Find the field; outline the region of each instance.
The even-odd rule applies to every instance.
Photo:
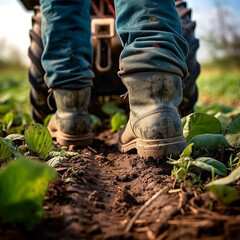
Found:
[[[30,87],[28,82],[27,73],[27,68],[22,66],[15,66],[9,65],[5,66],[0,64],[0,69],[1,73],[0,78],[0,105],[1,103],[0,114],[3,115],[5,114],[3,113],[7,113],[7,109],[14,111],[19,111],[21,112],[26,111],[30,113],[29,102],[29,89]]]
[[[240,85],[240,70],[237,68],[231,68],[231,67],[227,69],[222,67],[218,67],[210,64],[204,64],[202,67],[202,71],[200,76],[198,80],[198,84],[200,91],[200,97],[199,99],[201,103],[210,104],[218,102],[224,105],[240,106],[240,101],[239,103],[240,95],[239,89]]]
[[[156,161],[152,159],[144,160],[135,153],[119,154],[117,147],[118,131],[111,131],[110,117],[103,113],[102,125],[95,129],[93,145],[82,149],[60,149],[58,145],[50,149],[45,157],[41,157],[42,151],[33,150],[34,146],[28,141],[28,134],[15,136],[14,144],[16,150],[36,161],[41,158],[56,170],[57,178],[48,185],[46,193],[42,203],[45,216],[35,223],[36,214],[24,208],[23,214],[11,221],[4,220],[4,204],[0,202],[0,239],[68,239],[90,239],[97,240],[138,239],[142,240],[151,239],[215,239],[236,239],[240,232],[240,200],[239,193],[240,189],[239,170],[239,131],[235,129],[239,124],[239,118],[235,118],[227,133],[225,133],[226,126],[239,111],[239,105],[240,94],[237,87],[240,83],[240,72],[235,69],[225,71],[213,66],[204,66],[198,82],[200,92],[199,101],[196,107],[197,115],[191,118],[186,119],[184,127],[186,136],[189,140],[193,134],[200,137],[195,119],[201,120],[207,126],[204,130],[214,138],[213,142],[205,138],[201,147],[192,149],[191,143],[178,160],[168,159],[161,161]],[[27,79],[27,69],[14,66],[8,67],[0,68],[0,108],[1,136],[5,137],[12,133],[24,133],[24,129],[32,121],[30,117],[30,107],[28,98],[29,86]],[[25,204],[31,206],[30,198],[11,206],[6,215],[11,215],[11,209],[19,209]],[[4,169],[19,153],[13,150],[7,160],[2,160],[1,164]],[[230,183],[213,184],[216,179],[224,179]],[[3,194],[2,176],[0,172],[0,194]],[[232,131],[238,139],[230,138]],[[233,181],[231,173],[236,173]],[[225,137],[232,145],[225,142]],[[23,146],[28,150],[23,152]],[[11,111],[13,115],[7,115]],[[38,140],[33,136],[34,141]]]

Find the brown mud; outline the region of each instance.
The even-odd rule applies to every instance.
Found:
[[[117,149],[117,134],[109,131],[104,131],[95,137],[93,146],[78,150],[79,154],[64,162],[56,168],[60,178],[50,185],[44,203],[46,215],[42,223],[37,226],[31,231],[25,231],[18,226],[8,225],[0,227],[0,239],[9,240],[17,239],[46,240],[50,239],[67,240],[115,240],[128,239],[151,240],[155,239],[159,240],[166,239],[172,240],[189,239],[219,240],[236,239],[240,236],[240,200],[229,206],[226,206],[216,200],[208,193],[202,191],[200,187],[193,186],[188,182],[177,184],[171,176],[171,167],[167,163],[141,159],[135,154],[120,154]],[[166,190],[154,200],[153,199],[134,220],[133,218],[140,208],[157,193]],[[240,190],[240,180],[235,186]],[[65,182],[65,180],[70,178],[75,181]]]

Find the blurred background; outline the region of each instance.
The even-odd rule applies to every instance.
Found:
[[[199,99],[198,104],[208,105],[217,103],[239,107],[240,105],[240,30],[239,26],[240,20],[240,0],[203,0],[199,1],[193,0],[187,0],[188,7],[192,9],[192,19],[197,22],[196,32],[196,36],[200,41],[200,47],[197,54],[198,60],[201,64],[201,73],[197,81],[199,88]],[[1,0],[0,3],[0,96],[0,114],[6,112],[2,103],[8,101],[13,104],[9,107],[16,107],[16,102],[23,104],[20,108],[28,101],[28,96],[29,86],[27,78],[27,69],[29,64],[28,53],[28,48],[30,44],[29,33],[31,26],[32,11],[27,11],[19,0]]]

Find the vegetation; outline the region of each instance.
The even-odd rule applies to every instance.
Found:
[[[44,211],[42,206],[44,198],[48,185],[48,183],[56,179],[57,177],[56,171],[52,168],[35,160],[33,160],[27,157],[21,157],[14,161],[11,161],[8,165],[1,169],[0,174],[0,192],[1,196],[0,203],[0,216],[1,220],[5,223],[12,222],[19,223],[25,226],[26,229],[31,229],[34,225],[42,220],[44,216]]]
[[[29,97],[29,87],[26,68],[15,64],[8,65],[0,64],[1,73],[0,80],[0,159],[2,167],[0,171],[0,194],[5,197],[0,202],[0,217],[2,222],[14,222],[22,224],[25,228],[30,229],[43,218],[44,214],[42,206],[44,197],[48,184],[55,179],[57,175],[53,167],[58,166],[64,159],[77,153],[67,151],[63,148],[56,148],[46,127],[42,125],[33,123],[30,113]],[[228,185],[240,178],[240,109],[237,104],[240,96],[236,86],[240,85],[240,71],[234,68],[227,72],[223,68],[219,70],[216,65],[203,65],[202,73],[198,81],[200,92],[200,99],[195,108],[196,112],[182,119],[184,135],[189,144],[178,160],[169,159],[169,163],[173,165],[172,174],[178,182],[189,181],[195,184],[205,185],[207,178],[213,179],[204,186],[205,190],[210,191],[227,205],[240,198],[238,190]],[[125,110],[108,101],[102,107],[102,112],[109,117],[108,123],[113,132],[117,131],[127,123],[127,115]],[[98,117],[91,114],[92,126],[101,126],[103,121]],[[230,106],[217,103],[218,101],[224,103],[230,103]],[[207,102],[215,102],[210,105],[202,104]],[[219,179],[215,180],[217,174]],[[66,181],[73,181],[71,178]]]
[[[208,63],[210,64],[203,64],[200,76],[197,82],[199,88],[200,94],[199,102],[203,104],[210,104],[218,102],[222,104],[227,105],[239,106],[240,92],[239,93],[240,83],[240,69],[234,66],[224,65],[224,66],[216,64]]]
[[[27,74],[27,68],[17,64],[8,64],[4,62],[0,62],[0,69],[1,73],[0,78],[0,117],[2,120],[0,124],[1,125],[0,129],[0,133],[2,132],[1,129],[7,134],[10,128],[19,125],[25,126],[32,121],[30,113],[29,100],[29,89],[30,87],[28,83]],[[24,127],[18,127],[18,129],[13,129],[13,131],[19,132],[23,131]],[[21,124],[18,123],[21,122]]]

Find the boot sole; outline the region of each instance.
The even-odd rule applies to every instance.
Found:
[[[69,146],[71,145],[84,147],[92,144],[93,140],[93,136],[91,133],[83,135],[72,135],[66,134],[60,131],[50,131],[52,137],[56,139],[59,144],[63,146]]]
[[[118,149],[123,153],[125,153],[134,149],[136,149],[139,156],[147,159],[150,158],[158,159],[162,159],[165,157],[174,156],[172,157],[177,157],[180,155],[187,145],[187,143],[184,137],[180,136],[175,138],[165,139],[143,140],[145,139],[135,139],[125,144],[122,144],[119,140],[118,145]]]

